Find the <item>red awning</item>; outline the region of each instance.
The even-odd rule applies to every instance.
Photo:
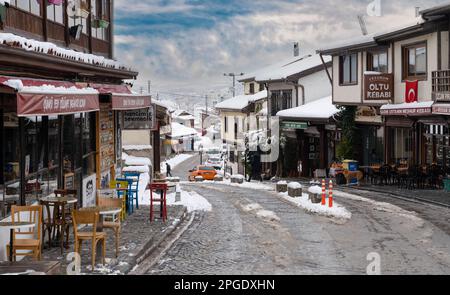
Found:
[[[146,95],[134,94],[127,85],[95,84],[90,84],[91,87],[97,90],[100,94],[109,95],[112,97],[112,110],[134,110],[147,108],[151,108],[151,95]]]
[[[60,115],[97,111],[99,110],[99,105],[98,92],[92,89],[88,89],[74,83],[65,81],[61,81],[43,80],[0,76],[0,85],[13,89],[17,94],[17,115],[22,117],[29,116],[37,116]]]

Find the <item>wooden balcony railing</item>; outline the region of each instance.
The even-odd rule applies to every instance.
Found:
[[[432,74],[432,97],[434,101],[450,101],[450,70],[441,70],[439,71],[433,71]]]

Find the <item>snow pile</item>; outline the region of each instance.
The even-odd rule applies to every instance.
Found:
[[[206,212],[212,211],[212,205],[202,196],[195,192],[189,192],[181,190],[181,201],[179,202],[175,202],[175,193],[168,194],[167,199],[167,205],[182,205],[186,207],[188,212],[201,211],[208,211]]]
[[[102,56],[78,52],[70,49],[66,49],[49,42],[43,42],[31,39],[29,39],[9,33],[0,33],[0,44],[6,45],[23,49],[27,51],[32,51],[74,61],[100,66],[108,68],[130,70],[131,69],[114,60],[108,59]]]
[[[78,88],[74,86],[69,88],[63,87],[57,87],[53,85],[31,86],[24,86],[21,80],[15,79],[10,79],[2,83],[5,85],[18,91],[22,93],[34,93],[57,94],[79,94],[94,95],[100,93],[95,89],[90,87],[82,88]]]
[[[287,185],[288,184],[287,181],[280,181],[276,183],[279,185]]]
[[[426,108],[430,108],[433,106],[434,102],[435,101],[428,101],[424,102],[414,102],[410,103],[392,104],[387,104],[382,106],[381,108],[382,112],[384,110],[388,110],[407,109]]]
[[[296,190],[297,189],[302,189],[302,185],[300,183],[296,182],[292,182],[288,184],[288,188]]]
[[[245,177],[244,176],[240,174],[235,174],[237,175],[233,175],[232,178],[239,180],[245,180]]]
[[[309,103],[298,107],[281,111],[277,113],[277,116],[288,118],[303,118],[324,119],[328,119],[339,113],[339,111],[332,101],[332,97],[329,96]]]
[[[281,220],[280,219],[273,211],[265,210],[260,204],[256,203],[250,203],[252,204],[241,205],[242,210],[245,212],[249,213],[253,213],[258,217],[264,219],[268,221],[275,221],[279,222]]]
[[[324,206],[320,204],[315,204],[310,201],[308,194],[303,194],[302,197],[297,198],[293,198],[289,197],[287,193],[279,193],[279,196],[285,200],[301,208],[310,213],[324,216],[337,218],[342,219],[351,219],[352,214],[344,207],[334,202],[333,207],[329,208],[328,206]]]
[[[122,147],[122,149],[127,151],[130,150],[140,151],[150,149],[152,149],[152,146],[150,145],[126,145]]]
[[[149,173],[150,171],[149,167],[147,166],[127,166],[122,169],[123,172],[134,172],[145,173]]]
[[[215,183],[215,184],[233,186],[243,188],[257,190],[270,191],[274,191],[274,187],[272,185],[268,185],[261,182],[247,182],[245,181],[241,184],[235,183],[231,183],[231,181],[229,178],[233,177],[229,175],[226,175],[226,179],[222,182]]]
[[[166,173],[166,163],[167,163],[171,166],[172,170],[178,165],[183,162],[189,159],[195,155],[193,154],[179,154],[172,158],[161,163],[161,168],[160,166],[161,173]]]
[[[308,191],[309,191],[309,193],[318,195],[322,194],[322,188],[318,186],[313,186],[311,187],[310,187]]]
[[[130,156],[125,153],[122,154],[122,158],[125,162],[125,165],[130,166],[151,166],[152,164],[150,159],[149,158],[141,157]]]

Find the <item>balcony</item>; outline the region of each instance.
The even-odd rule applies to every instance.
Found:
[[[450,102],[450,70],[442,70],[438,71],[433,71],[432,74],[432,99],[435,101],[439,101]]]

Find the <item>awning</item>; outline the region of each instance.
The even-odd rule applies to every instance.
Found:
[[[333,106],[332,97],[330,96],[328,97],[322,98],[298,107],[290,109],[279,111],[276,116],[286,119],[299,119],[303,121],[327,121],[331,118],[339,113],[339,108],[338,110],[334,104]]]
[[[112,110],[134,110],[147,108],[151,107],[151,95],[144,95],[133,93],[128,86],[123,84],[119,85],[109,84],[96,84],[94,83],[89,85],[95,89],[101,94],[106,95],[110,95],[112,99]]]
[[[0,79],[0,85],[11,89],[15,91],[17,95],[17,113],[18,117],[35,116],[62,115],[86,112],[99,111],[99,106],[98,91],[89,87],[84,87],[75,83],[64,81],[43,80],[11,77],[6,77],[2,76]]]
[[[381,115],[386,116],[406,116],[404,115],[415,116],[429,115],[433,114],[432,107],[434,103],[433,101],[428,101],[426,102],[403,103],[401,104],[387,104],[382,106],[380,110],[381,110]]]

